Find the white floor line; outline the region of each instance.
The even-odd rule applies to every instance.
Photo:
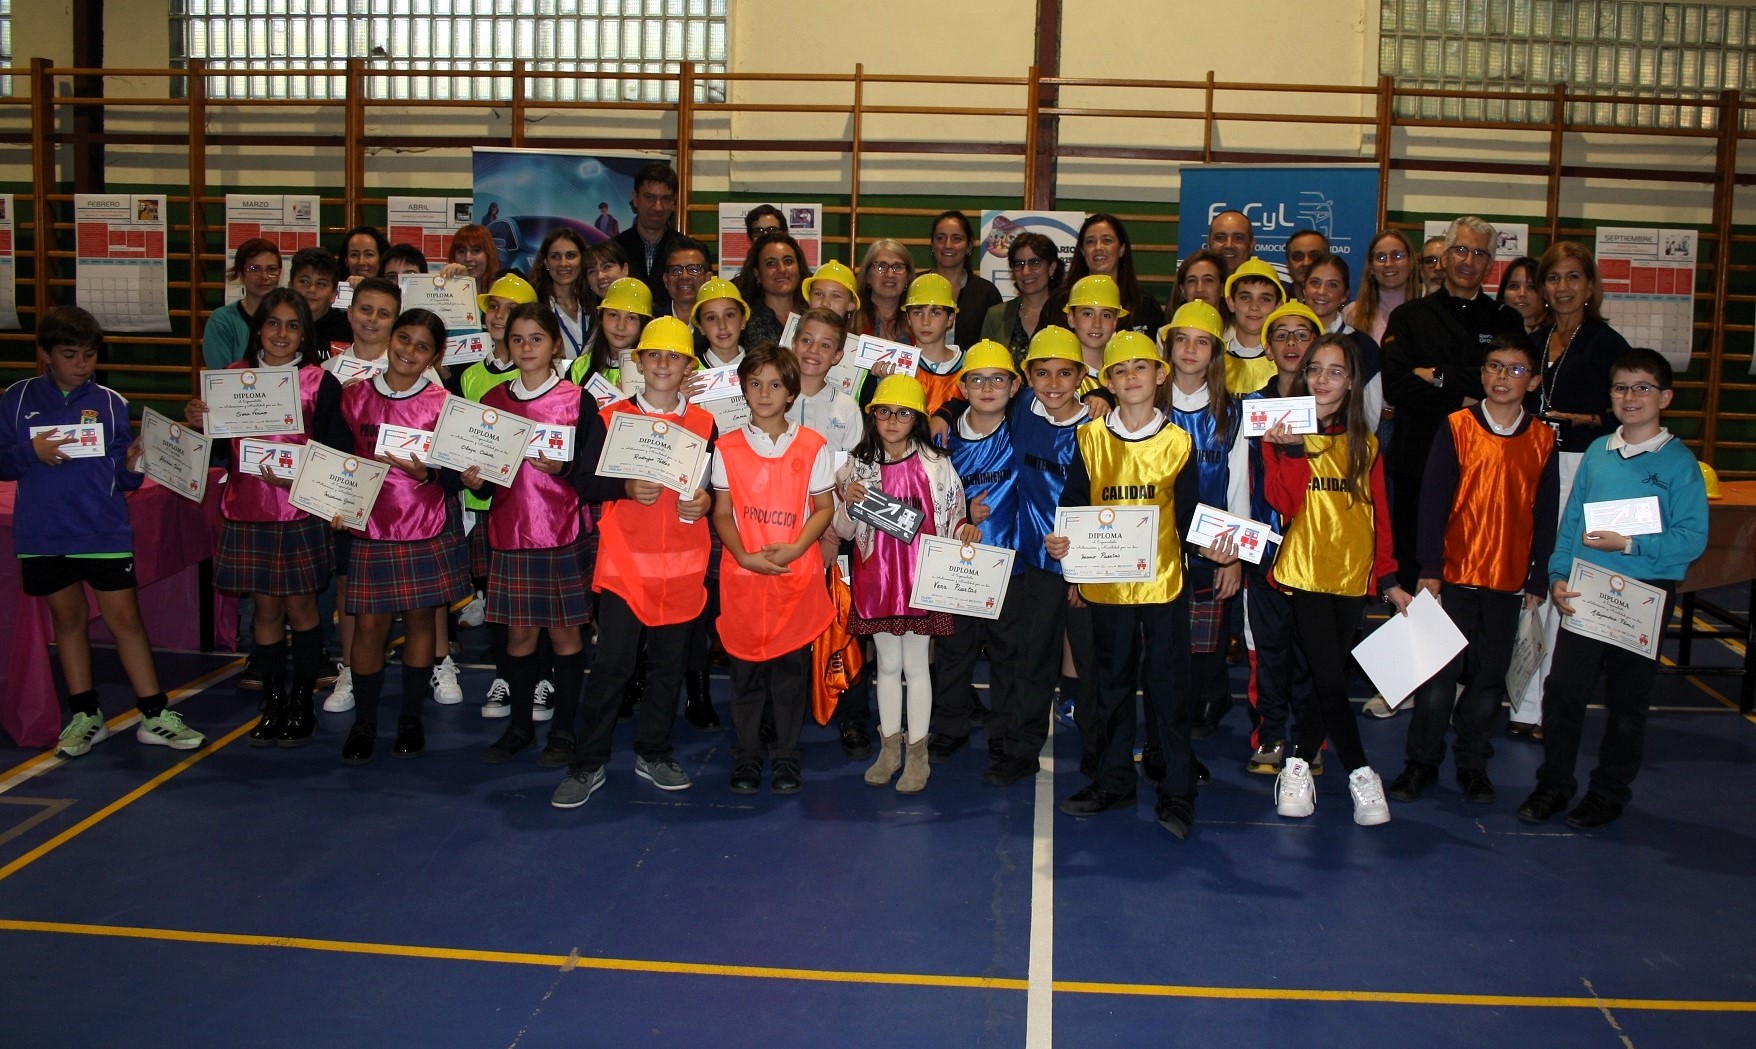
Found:
[[[1054,784],[1054,726],[1052,721],[1041,761],[1042,771],[1035,779],[1030,934],[1027,987],[1026,1049],[1049,1049],[1053,1044],[1054,877],[1053,832],[1055,809]]]

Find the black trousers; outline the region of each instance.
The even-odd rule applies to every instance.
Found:
[[[1621,807],[1631,801],[1631,787],[1643,759],[1645,731],[1657,661],[1566,629],[1564,625],[1558,634],[1550,675],[1545,681],[1543,699],[1544,760],[1538,771],[1538,783],[1570,797],[1577,791],[1575,771],[1586,709],[1601,676],[1607,678],[1605,689],[1606,724],[1596,766],[1590,776],[1588,792]],[[1675,594],[1675,581],[1647,581],[1665,590],[1665,605],[1660,623],[1668,623]]]
[[[1352,670],[1351,652],[1366,599],[1294,590],[1289,592],[1301,646],[1312,680],[1312,700],[1300,721],[1295,756],[1308,762],[1316,758],[1326,737],[1334,742],[1337,756],[1349,772],[1368,764],[1358,729],[1357,718],[1346,693]]]
[[[801,760],[799,739],[805,714],[811,703],[810,674],[812,663],[812,646],[808,644],[793,652],[762,662],[749,662],[735,657],[731,658],[732,718],[735,734],[734,761],[762,761],[765,749],[759,738],[764,702],[771,697],[776,737],[770,756],[776,759]]]
[[[1061,664],[1061,638],[1068,612],[1067,585],[1060,575],[1027,565],[1010,583],[1001,616],[990,633],[990,737],[1001,741],[1008,758],[1036,757],[1041,752],[1048,735],[1051,712]],[[999,651],[1009,651],[1010,659],[1002,661]],[[1090,672],[1089,664],[1081,669],[1082,676]]]
[[[1457,770],[1484,769],[1493,752],[1491,741],[1493,729],[1506,695],[1505,682],[1517,630],[1523,594],[1448,584],[1441,585],[1442,608],[1468,641],[1467,647],[1418,690],[1407,737],[1406,752],[1408,762],[1437,767],[1443,760],[1447,726],[1456,728],[1455,761]],[[1460,696],[1455,689],[1459,680],[1467,682]]]
[[[605,589],[599,592],[597,645],[582,704],[581,731],[572,766],[575,772],[591,772],[608,762],[625,684],[634,672],[643,634],[648,658],[645,693],[649,698],[637,707],[636,755],[649,760],[666,757],[672,753],[672,735],[692,622],[653,627],[643,625],[622,597]]]
[[[1393,554],[1398,565],[1397,578],[1402,588],[1412,594],[1416,586],[1419,567],[1417,548],[1420,507],[1420,491],[1423,480],[1422,473],[1398,474],[1391,478],[1387,477],[1391,507]]]
[[[1298,638],[1291,597],[1269,583],[1267,570],[1260,565],[1246,565],[1245,580],[1251,636],[1255,644],[1255,688],[1252,699],[1256,720],[1256,746],[1270,746],[1288,739],[1289,722],[1302,724],[1311,696],[1311,678]]]
[[[1166,761],[1166,775],[1157,788],[1161,800],[1177,797],[1194,798],[1197,794],[1190,734],[1195,703],[1188,682],[1189,623],[1187,598],[1180,595],[1175,601],[1159,604],[1123,605],[1090,605],[1098,685],[1095,711],[1081,725],[1095,758],[1092,774],[1093,783],[1109,791],[1126,794],[1135,790],[1138,777],[1133,757],[1136,718],[1134,698],[1137,666],[1141,671],[1146,699],[1146,716],[1157,722],[1157,736]]]

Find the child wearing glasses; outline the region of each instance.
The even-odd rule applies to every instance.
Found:
[[[1389,787],[1390,798],[1414,802],[1438,778],[1448,724],[1455,728],[1454,757],[1458,787],[1469,802],[1488,803],[1496,796],[1485,767],[1492,754],[1491,733],[1501,706],[1521,609],[1538,606],[1546,595],[1548,558],[1552,551],[1559,482],[1554,431],[1522,408],[1525,397],[1541,383],[1537,351],[1524,337],[1500,336],[1490,346],[1481,371],[1485,400],[1450,415],[1435,438],[1423,482],[1419,539],[1419,586],[1435,595],[1469,646],[1421,688],[1408,731],[1405,769]]]
[[[917,609],[910,604],[916,565],[916,546],[851,516],[848,504],[862,502],[869,491],[877,491],[910,505],[923,514],[917,535],[952,536],[967,518],[963,487],[948,457],[933,449],[928,425],[927,394],[918,380],[902,374],[883,377],[868,405],[865,435],[838,476],[843,498],[836,506],[834,524],[837,534],[854,542],[851,591],[853,607],[848,629],[853,635],[872,636],[877,655],[876,690],[882,736],[879,756],[863,776],[869,785],[884,786],[902,769],[896,788],[900,794],[923,791],[929,776],[928,748],[932,700],[929,659],[931,638],[951,636],[954,627],[949,613]],[[908,689],[906,767],[904,761],[903,684],[906,676]]]
[[[1347,689],[1351,671],[1350,653],[1366,597],[1375,590],[1401,614],[1413,598],[1396,583],[1383,466],[1376,439],[1361,407],[1364,378],[1359,352],[1351,335],[1332,334],[1321,337],[1306,359],[1305,380],[1317,410],[1319,433],[1303,436],[1290,433],[1284,421],[1264,434],[1265,489],[1269,504],[1289,519],[1270,579],[1289,594],[1300,646],[1311,674],[1313,695],[1301,718],[1295,755],[1286,759],[1277,780],[1276,807],[1282,817],[1310,817],[1314,812],[1314,787],[1310,766],[1329,737],[1348,773],[1356,823],[1365,827],[1389,822],[1390,815],[1379,776],[1369,765]]]
[[[1579,593],[1567,587],[1576,558],[1663,589],[1666,601],[1658,623],[1668,623],[1677,583],[1706,546],[1708,515],[1704,482],[1694,455],[1662,425],[1662,411],[1671,404],[1673,372],[1668,360],[1654,350],[1634,347],[1620,358],[1611,369],[1611,409],[1620,425],[1616,431],[1593,442],[1583,457],[1564,511],[1548,569],[1551,596],[1562,617],[1574,616]],[[1577,787],[1575,771],[1585,711],[1601,676],[1607,676],[1605,732],[1585,798],[1566,815],[1567,823],[1578,829],[1593,830],[1617,819],[1631,799],[1631,784],[1640,767],[1656,660],[1569,630],[1560,631],[1543,697],[1544,761],[1537,771],[1538,786],[1518,810],[1521,821],[1543,823],[1567,807]],[[1585,504],[1649,496],[1658,498],[1663,532],[1628,537],[1605,529],[1587,530]]]

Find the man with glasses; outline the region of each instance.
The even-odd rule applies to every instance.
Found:
[[[1517,312],[1482,292],[1482,284],[1492,262],[1497,238],[1495,228],[1480,217],[1466,216],[1454,220],[1447,231],[1442,259],[1444,278],[1439,291],[1403,303],[1390,314],[1382,347],[1385,400],[1396,405],[1396,432],[1385,462],[1391,497],[1391,523],[1400,584],[1413,593],[1418,573],[1417,538],[1423,477],[1436,434],[1452,413],[1483,399],[1482,367],[1487,346],[1498,336],[1522,334],[1523,324]]]
[[[683,236],[672,228],[676,210],[679,181],[676,171],[666,162],[654,162],[641,168],[635,175],[631,205],[636,217],[634,223],[613,239],[622,246],[628,259],[628,275],[644,282],[652,292],[655,316],[663,315],[670,307],[670,294],[665,287],[663,266],[674,241]]]

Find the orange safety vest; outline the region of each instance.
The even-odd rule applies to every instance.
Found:
[[[723,646],[730,655],[748,662],[761,662],[794,652],[814,642],[835,616],[824,581],[824,566],[816,543],[790,564],[786,575],[757,575],[740,566],[727,550],[722,552],[720,571],[721,614],[715,623]],[[816,432],[800,427],[786,450],[776,458],[763,457],[751,448],[743,428],[722,437],[716,446],[726,470],[728,493],[740,541],[747,552],[772,544],[795,542],[801,534],[811,506],[810,475],[818,452],[827,442]]]
[[[654,628],[693,620],[706,605],[705,579],[711,550],[710,519],[685,525],[678,517],[679,496],[667,487],[650,507],[631,499],[606,500],[599,526],[600,535],[593,580],[593,590],[608,590],[623,598],[641,623]],[[678,424],[704,438],[713,436],[714,418],[702,407],[691,404],[681,419],[667,415],[666,422]],[[643,414],[632,399],[612,403],[599,413],[607,428],[617,412]]]
[[[835,613],[830,624],[813,644],[813,715],[819,725],[827,725],[838,706],[841,694],[854,685],[864,668],[863,654],[858,638],[848,633],[847,627],[851,613],[852,595],[848,584],[834,565],[827,572],[831,598]]]
[[[1462,409],[1448,417],[1459,466],[1459,479],[1443,538],[1444,582],[1515,593],[1526,584],[1534,535],[1534,507],[1541,477],[1555,446],[1554,430],[1539,420],[1531,420],[1523,433],[1505,437],[1493,433],[1480,423],[1471,409]]]

